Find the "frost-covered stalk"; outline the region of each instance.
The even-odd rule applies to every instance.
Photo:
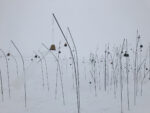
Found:
[[[95,96],[97,96],[97,85],[96,78],[97,80],[96,75],[96,60],[94,56],[94,54],[91,54],[90,58],[91,56],[90,60],[91,66],[91,72],[90,70],[91,76],[94,82]]]
[[[98,78],[99,76],[98,80],[99,86],[99,90],[101,90],[101,64],[99,58],[98,61],[99,59],[98,64],[98,70],[99,68],[98,74]]]
[[[95,82],[97,83],[95,84],[96,87],[95,88],[97,90],[99,88],[100,91],[100,69],[102,68],[100,67],[100,61],[99,60],[98,54],[97,54],[98,48],[97,49],[95,53],[95,60],[97,61],[95,63],[96,63],[96,67],[95,68],[96,68],[95,72],[97,72],[96,75],[98,75],[95,77]],[[98,85],[98,86],[97,86]],[[97,87],[97,88],[96,88]],[[96,95],[97,95],[97,94]]]
[[[112,70],[112,80],[114,88],[114,95],[116,98],[116,77],[115,72],[114,59],[110,53],[111,62]]]
[[[58,22],[58,21],[53,13],[53,16],[61,32],[63,36],[63,37],[68,45],[72,59],[73,63],[75,76],[76,88],[77,104],[77,107],[78,113],[80,113],[80,94],[79,81],[79,74],[77,70],[78,67],[76,67],[76,63],[77,63],[75,60],[73,53],[73,52],[69,43],[61,27]]]
[[[135,59],[134,64],[134,105],[136,105],[136,101],[137,87],[137,81],[138,77],[137,79],[138,74],[137,71],[137,67],[138,63],[137,65],[138,61],[138,48],[140,36],[141,35],[137,36],[136,41],[135,55],[135,57],[134,61]],[[138,35],[138,34],[137,33],[137,35]]]
[[[149,46],[149,69],[148,67],[149,73],[149,81],[150,79],[150,43]]]
[[[59,69],[58,68],[58,63],[57,65],[56,73],[56,77],[55,88],[55,100],[57,97],[57,90],[58,82],[57,84],[58,78],[58,73]]]
[[[105,49],[105,53],[104,66],[104,89],[106,92],[107,84],[107,65],[106,61],[107,51]]]
[[[130,110],[130,104],[129,91],[129,56],[130,55],[126,56],[126,69],[127,83],[127,100],[128,106],[128,110]],[[128,54],[128,43],[126,38],[126,54]]]
[[[63,99],[63,103],[65,106],[65,99],[64,88],[63,84],[62,75],[60,64],[58,59],[55,61],[57,61],[58,67],[60,78],[61,86]]]
[[[107,56],[106,56],[107,61],[106,62],[107,62],[107,81],[106,83],[109,90],[109,79],[111,79],[109,78],[109,63],[108,62],[109,62],[109,55],[110,55],[110,52],[109,52],[109,44],[107,45]],[[108,61],[108,62],[107,61]]]
[[[139,67],[137,72],[141,70],[142,66],[143,65],[144,65],[143,68],[144,68],[142,76],[143,75],[142,77],[141,75],[141,95],[142,97],[143,87],[143,83],[146,77],[146,69],[148,71],[147,74],[149,73],[147,66],[146,68],[146,63],[148,55],[148,51],[147,51],[145,59],[142,61]]]
[[[79,77],[79,71],[78,58],[78,54],[75,42],[74,41],[73,37],[69,28],[68,26],[67,28],[70,35],[70,37],[72,41],[75,51],[76,62],[76,66],[78,77]],[[79,84],[79,80],[78,83],[79,87],[80,85]],[[78,79],[79,79],[80,78],[78,78]]]
[[[120,61],[119,63],[120,52],[119,48],[116,48],[116,59],[115,63],[116,61],[115,69],[116,73],[115,71],[115,79],[116,89],[117,91],[117,89],[119,85],[118,86],[119,82],[118,78],[119,76],[119,70],[120,72],[119,67],[119,65]]]
[[[78,112],[80,112],[80,76],[79,77],[78,52],[77,51],[76,45],[74,41],[73,37],[70,30],[69,27],[67,28],[70,35],[70,37],[72,41],[75,50],[76,62],[75,63],[76,63],[76,71],[77,71],[77,82],[78,82],[78,89],[77,89],[78,90],[78,94],[77,95],[78,95]],[[68,41],[67,42],[69,46],[70,46],[69,44]],[[71,48],[70,48],[70,51],[71,51]],[[73,57],[75,61],[75,58]],[[65,37],[64,37],[65,38]],[[67,40],[67,39],[66,39]]]
[[[123,73],[122,70],[123,72],[122,66],[123,68],[122,63],[122,58],[124,45],[125,40],[124,39],[122,46],[119,58],[120,66],[120,92],[121,106],[121,113],[123,113]]]
[[[60,80],[62,92],[63,102],[64,106],[65,104],[65,99],[64,88],[63,84],[62,75],[61,68],[59,60],[54,53],[50,51],[51,55],[52,54],[55,59],[57,63],[59,75],[60,75]],[[49,50],[47,46],[43,43],[41,44],[48,50]]]
[[[44,73],[43,67],[43,63],[42,59],[44,59],[44,57],[42,58],[38,55],[37,54],[34,50],[33,52],[35,53],[35,58],[39,58],[41,60],[37,61],[40,62],[41,69],[41,73],[42,77],[41,76],[42,82],[41,81],[42,84],[43,89],[45,86]]]
[[[43,61],[41,60],[40,59],[41,67],[42,79],[42,85],[44,89],[45,84],[44,80],[44,76],[43,65]]]
[[[0,79],[1,89],[2,101],[3,103],[4,99],[4,94],[3,91],[4,93],[3,88],[3,80],[1,72],[1,69],[0,72]]]
[[[16,65],[16,69],[17,77],[19,76],[19,72],[17,59],[16,59],[14,55],[10,54],[10,55],[14,60]]]
[[[0,50],[0,51],[3,55],[6,61],[7,72],[8,84],[8,88],[9,98],[11,98],[11,91],[10,86],[10,82],[9,69],[8,61],[7,56],[6,56],[4,51],[1,49]]]
[[[11,41],[11,42],[21,57],[22,62],[23,66],[23,70],[24,82],[24,97],[25,105],[25,109],[27,106],[27,97],[26,84],[26,79],[25,66],[24,59],[21,53],[18,48],[12,40]]]
[[[57,62],[57,66],[60,77],[61,86],[63,99],[63,103],[65,106],[65,98],[64,89],[62,77],[61,67],[60,66],[59,59],[51,52],[54,57],[55,58]]]
[[[58,82],[58,78],[59,68],[57,63],[56,75],[56,79],[55,88],[55,100],[57,97],[57,88],[58,84],[57,86]],[[61,42],[59,42],[59,47],[58,54],[57,58],[59,62],[59,56],[60,52],[59,54],[60,48],[60,46]],[[61,75],[60,74],[60,76],[61,76]]]
[[[42,52],[39,51],[40,54],[42,55],[44,62],[46,70],[47,85],[48,91],[50,90],[49,81],[48,72],[47,63],[46,59],[42,53]]]
[[[145,79],[146,75],[146,61],[144,64],[144,70],[143,75],[144,75],[141,82],[141,97],[143,93],[143,83]]]
[[[86,75],[87,77],[86,73],[86,69],[85,60],[83,58],[83,62],[82,62],[84,67],[84,71],[85,81],[86,79]]]

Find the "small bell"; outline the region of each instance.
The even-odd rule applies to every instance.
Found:
[[[50,48],[50,50],[54,50],[55,52],[56,48],[54,44],[53,43]]]

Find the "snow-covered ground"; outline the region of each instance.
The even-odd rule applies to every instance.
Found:
[[[73,76],[72,69],[70,65],[65,63],[65,61],[61,64],[62,68],[62,73],[65,99],[65,104],[64,106],[63,101],[61,89],[60,78],[58,74],[57,96],[55,95],[56,73],[57,66],[54,60],[55,59],[51,60],[47,57],[48,67],[48,78],[50,90],[48,91],[46,72],[44,65],[43,63],[43,67],[44,82],[44,86],[43,88],[42,80],[42,76],[41,65],[35,61],[31,62],[31,64],[26,66],[27,94],[27,106],[25,109],[24,102],[23,77],[22,71],[18,71],[20,72],[18,78],[15,73],[15,66],[12,61],[9,63],[10,69],[11,97],[10,99],[8,93],[7,80],[7,76],[5,70],[5,65],[3,65],[2,76],[3,76],[4,90],[4,100],[2,103],[1,96],[2,96],[0,93],[0,113],[77,113],[76,100],[75,86]],[[94,85],[92,81],[90,85],[89,82],[91,79],[88,70],[86,73],[86,79],[85,77],[85,73],[83,67],[84,66],[80,62],[80,85],[81,97],[80,95],[81,101],[81,113],[120,113],[120,91],[118,87],[116,99],[113,91],[113,87],[109,87],[109,88],[110,89],[105,92],[103,88],[103,86],[98,87],[97,90],[97,94],[95,97]],[[141,97],[140,93],[137,97],[137,101],[136,106],[134,106],[133,101],[133,94],[132,83],[130,83],[130,110],[128,111],[127,105],[127,101],[126,92],[123,93],[124,96],[123,101],[123,112],[126,113],[150,113],[150,81],[146,79],[143,86],[143,94]],[[20,64],[19,69],[21,70],[22,66]],[[126,87],[125,85],[124,88]]]

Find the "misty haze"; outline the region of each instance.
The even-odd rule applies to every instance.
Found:
[[[120,0],[0,0],[0,113],[150,113],[150,37],[149,29],[150,30],[150,0],[128,0],[124,1]]]

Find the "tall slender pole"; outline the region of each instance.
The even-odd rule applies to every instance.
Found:
[[[137,71],[138,59],[138,48],[140,37],[140,35],[138,35],[138,30],[137,32],[136,43],[135,53],[135,57],[134,61],[135,59],[134,64],[134,105],[136,105],[136,101],[137,91],[137,84],[138,86],[137,81],[138,77],[137,79],[138,75]]]
[[[61,27],[56,17],[55,16],[54,12],[53,14],[52,14],[61,32],[63,36],[63,37],[68,45],[70,52],[73,62],[74,68],[75,77],[76,87],[77,101],[77,105],[78,113],[80,113],[80,97],[79,86],[78,82],[79,84],[79,78],[77,72],[77,71],[76,67],[77,69],[76,65],[73,53],[70,45]]]
[[[127,81],[127,100],[128,106],[128,110],[130,110],[130,105],[129,92],[129,56],[127,56],[126,59],[126,67]],[[129,54],[128,51],[128,42],[126,38],[126,50],[127,54]]]
[[[26,80],[25,67],[24,59],[21,53],[18,48],[12,40],[11,41],[11,42],[15,48],[18,52],[21,57],[21,58],[23,65],[23,69],[24,83],[24,97],[25,105],[25,109],[27,106],[27,98],[26,85]]]
[[[78,79],[79,93],[80,94],[80,83],[79,74],[79,70],[78,59],[78,55],[77,48],[75,43],[71,32],[69,27],[67,27],[68,31],[70,35],[70,37],[73,43],[76,55],[76,64],[77,68],[76,66],[77,71]],[[78,98],[80,99],[80,97]],[[81,95],[79,95],[79,96],[80,96]],[[79,101],[80,101],[81,100],[79,100]]]
[[[121,50],[120,57],[120,89],[121,97],[120,95],[121,103],[121,113],[123,113],[123,78],[122,67],[123,69],[122,62],[122,57],[124,46],[125,39],[124,39]]]

